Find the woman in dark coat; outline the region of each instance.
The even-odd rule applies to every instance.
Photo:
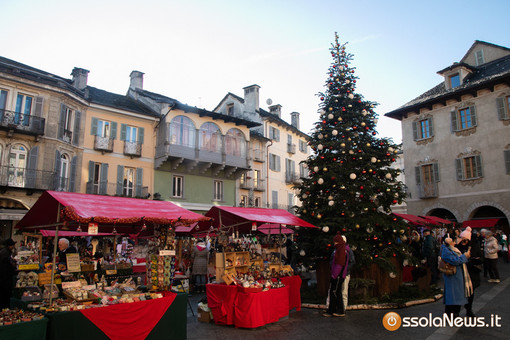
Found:
[[[467,227],[460,235],[461,242],[456,247],[463,253],[467,252],[470,248],[470,254],[471,256],[468,261],[466,266],[471,280],[473,289],[473,293],[468,298],[468,303],[464,305],[466,312],[466,316],[471,317],[475,316],[472,310],[472,306],[474,298],[474,293],[476,288],[480,286],[480,274],[483,267],[482,266],[483,264],[479,240],[477,235],[471,233],[471,228]]]

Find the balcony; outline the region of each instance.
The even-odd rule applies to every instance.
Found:
[[[113,152],[114,139],[110,137],[106,137],[98,136],[96,134],[94,144],[94,149],[99,151],[106,152]]]
[[[171,169],[175,170],[181,165],[186,167],[186,171],[189,172],[196,170],[203,174],[210,169],[215,177],[223,170],[228,178],[236,173],[236,176],[250,168],[247,155],[232,155],[228,154],[223,150],[220,152],[213,152],[206,150],[202,150],[198,147],[194,146],[187,146],[175,144],[171,144],[167,141],[156,146],[155,168],[157,169],[165,163],[169,164]]]
[[[255,180],[251,179],[249,179],[242,181],[241,179],[240,186],[241,189],[259,191],[265,191],[265,184],[264,186],[265,181],[262,179]]]
[[[419,198],[425,199],[426,198],[434,198],[438,197],[438,186],[436,182],[432,183],[425,183],[418,186],[419,192]]]
[[[301,180],[299,176],[295,173],[286,172],[285,177],[285,182],[288,184],[299,184]]]
[[[125,141],[124,144],[124,155],[130,156],[133,157],[141,157],[142,149],[142,144],[138,142],[131,142]],[[113,141],[112,144],[113,146]]]
[[[28,115],[26,115],[16,112],[0,109],[0,127],[7,130],[37,136],[44,135],[45,125],[45,120],[44,118]]]
[[[296,152],[296,145],[294,144],[289,144],[288,142],[287,147],[287,152],[293,154],[297,153]]]
[[[71,143],[72,139],[72,131],[66,129],[63,131],[62,140],[68,143]]]
[[[1,166],[0,169],[0,186],[5,187],[46,190],[55,190],[55,172],[51,171],[35,170],[17,167]]]

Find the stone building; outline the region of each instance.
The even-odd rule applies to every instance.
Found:
[[[406,167],[405,179],[409,192],[407,203],[408,213],[418,215],[430,215],[461,222],[468,220],[497,220],[501,226],[507,225],[510,217],[510,48],[476,40],[461,60],[437,72],[444,79],[438,85],[411,101],[384,115],[401,121],[403,140],[403,154]]]

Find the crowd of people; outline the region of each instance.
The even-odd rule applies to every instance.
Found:
[[[455,317],[459,316],[463,305],[466,310],[466,316],[471,317],[475,316],[472,309],[476,288],[480,286],[482,272],[484,278],[490,277],[486,280],[490,283],[500,283],[500,277],[498,269],[498,261],[499,257],[503,257],[505,263],[508,263],[508,248],[507,237],[503,232],[483,229],[479,233],[468,227],[461,232],[459,229],[450,230],[442,239],[442,243],[440,251],[440,256],[442,260],[451,265],[455,266],[455,272],[452,274],[443,274],[444,286],[444,295],[445,313],[451,314]]]

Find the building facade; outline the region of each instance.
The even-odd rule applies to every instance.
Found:
[[[0,56],[0,209],[1,237],[6,238],[12,234],[14,226],[39,197],[44,190],[65,190],[74,191],[79,185],[81,172],[79,170],[82,154],[82,133],[83,127],[81,119],[87,108],[87,102],[71,79],[66,79]]]
[[[444,79],[440,84],[399,108],[384,115],[402,121],[403,151],[405,166],[405,179],[408,189],[407,209],[410,214],[436,216],[460,222],[475,219],[499,218],[507,224],[510,217],[510,49],[481,41],[476,41],[460,61],[438,72]]]
[[[299,205],[293,186],[299,182],[301,177],[308,176],[308,171],[301,162],[307,158],[309,154],[308,142],[310,137],[299,129],[299,113],[292,111],[290,124],[281,118],[281,112],[282,106],[278,104],[274,105],[268,99],[269,111],[263,110],[260,106],[259,85],[252,85],[244,88],[244,97],[242,98],[230,92],[223,98],[214,110],[224,115],[240,118],[259,123],[259,126],[251,128],[251,134],[257,138],[252,147],[250,160],[252,169],[245,178],[241,178],[238,188],[240,200],[235,204],[239,206],[266,207],[278,209],[284,209],[294,212],[293,207]]]
[[[158,112],[161,118],[155,128],[154,185],[155,195],[158,199],[169,200],[187,209],[199,212],[207,212],[212,205],[225,205],[232,206],[239,199],[236,195],[236,181],[250,170],[249,154],[250,146],[250,128],[260,125],[254,122],[213,112],[183,104],[177,100],[163,95],[143,90],[143,72],[132,71],[128,96]]]

